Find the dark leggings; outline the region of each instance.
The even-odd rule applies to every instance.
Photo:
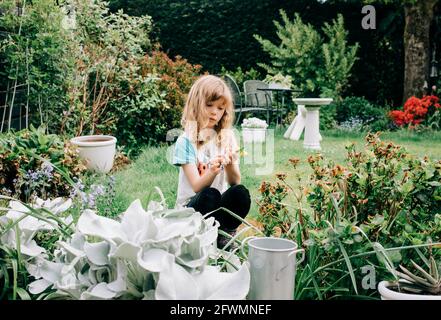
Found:
[[[204,215],[215,210],[216,211],[209,215],[215,218],[220,224],[220,229],[228,232],[236,229],[241,223],[241,221],[237,219],[222,209],[217,210],[216,209],[223,207],[233,212],[242,218],[245,218],[249,211],[251,203],[249,191],[242,185],[233,185],[222,194],[216,188],[207,187],[193,196],[187,205],[187,207],[192,207],[197,211]]]

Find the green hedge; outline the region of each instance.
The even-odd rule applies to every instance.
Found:
[[[319,29],[324,23],[336,18],[338,12],[343,14],[350,44],[360,42],[359,58],[352,71],[351,86],[346,95],[364,96],[371,101],[381,105],[401,103],[403,75],[403,44],[402,39],[404,23],[402,8],[375,4],[377,16],[377,30],[365,30],[361,28],[362,15],[361,10],[362,5],[352,2],[348,3],[342,1],[335,5],[332,0],[322,4],[311,0],[251,0],[194,0],[190,1],[170,0],[110,0],[110,8],[114,10],[122,8],[131,15],[149,14],[154,20],[154,34],[164,49],[170,56],[181,55],[191,63],[200,64],[211,73],[219,73],[223,65],[228,70],[234,70],[239,66],[244,70],[257,67],[258,62],[268,63],[268,58],[252,35],[257,34],[273,42],[277,42],[273,20],[280,21],[279,9],[284,9],[290,18],[297,11],[305,23],[310,23]]]

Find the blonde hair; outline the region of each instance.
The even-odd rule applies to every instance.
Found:
[[[230,90],[226,84],[221,78],[211,75],[203,75],[192,86],[188,95],[181,120],[181,124],[186,132],[190,133],[191,140],[196,143],[198,147],[204,143],[200,138],[200,133],[202,129],[206,128],[209,122],[209,115],[206,107],[207,103],[213,102],[222,99],[225,107],[225,111],[222,117],[213,129],[217,132],[217,145],[221,145],[229,138],[227,133],[232,126],[234,119],[234,109],[232,95]]]

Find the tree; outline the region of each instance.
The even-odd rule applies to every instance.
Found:
[[[272,75],[279,73],[289,75],[294,79],[293,84],[296,89],[300,89],[304,97],[308,96],[315,97],[320,96],[340,99],[344,90],[348,85],[348,81],[352,67],[355,61],[359,43],[350,46],[346,43],[348,34],[344,26],[343,16],[339,14],[330,24],[325,22],[322,28],[324,39],[320,34],[311,24],[305,24],[297,12],[291,22],[285,11],[280,9],[283,25],[274,20],[280,42],[278,45],[258,35],[253,36],[262,46],[263,50],[269,54],[271,59],[271,65],[260,63],[259,65]]]
[[[423,96],[426,83],[429,83],[430,53],[430,28],[433,21],[435,8],[439,0],[364,0],[365,3],[370,3],[381,2],[387,4],[400,4],[404,6],[405,24],[403,37],[404,47],[404,78],[403,101],[407,100],[410,96]]]
[[[440,0],[345,0],[328,0],[329,3],[347,2],[365,4],[396,4],[400,11],[404,9],[405,20],[405,24],[403,36],[404,48],[404,78],[403,101],[412,96],[423,96],[425,83],[429,83],[430,51],[430,29],[434,17],[435,7]]]
[[[405,5],[405,21],[404,38],[405,66],[403,99],[405,100],[413,95],[418,96],[422,96],[424,92],[424,88],[425,82],[429,83],[430,59],[430,27],[433,20],[434,12],[434,8],[439,0],[418,0],[416,1],[409,1]]]

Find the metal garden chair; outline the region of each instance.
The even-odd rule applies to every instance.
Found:
[[[267,116],[267,123],[270,124],[270,112],[272,108],[272,102],[271,95],[264,91],[260,91],[257,89],[267,89],[269,85],[259,80],[248,80],[244,82],[244,93],[245,101],[244,105],[240,110],[239,119],[242,112],[266,112]]]

